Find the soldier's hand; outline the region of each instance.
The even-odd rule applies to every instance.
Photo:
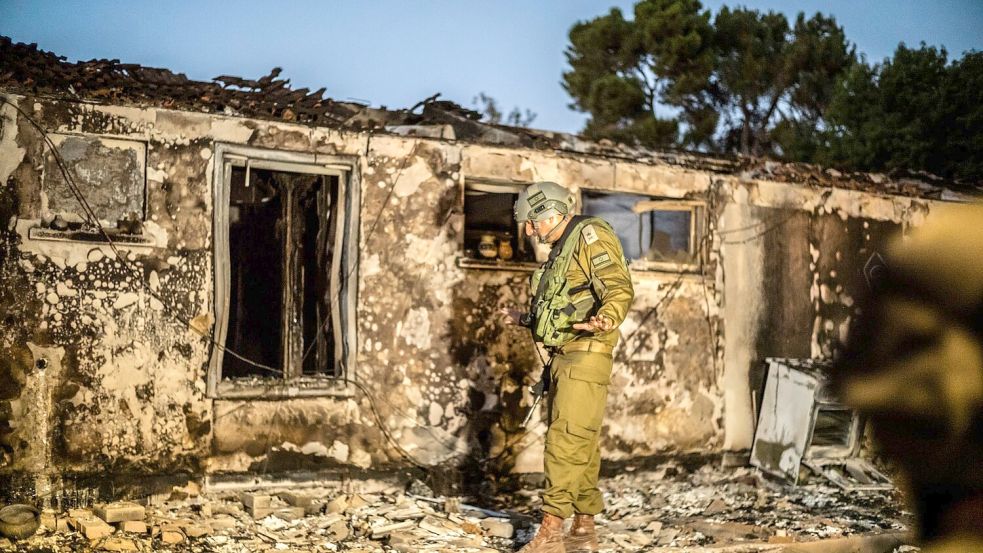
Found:
[[[513,309],[506,308],[502,308],[497,311],[504,323],[510,325],[516,325],[520,324],[521,317],[524,313],[520,311]]]
[[[573,329],[587,331],[593,333],[601,333],[609,331],[614,328],[614,321],[605,316],[592,316],[589,320],[581,323],[577,323],[573,325]]]

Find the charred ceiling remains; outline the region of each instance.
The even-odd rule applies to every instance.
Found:
[[[538,377],[539,359],[524,330],[504,327],[494,314],[499,308],[526,304],[529,271],[543,253],[521,235],[509,208],[514,192],[532,181],[553,180],[575,190],[581,210],[610,219],[627,248],[637,301],[623,324],[601,448],[607,460],[627,460],[683,451],[743,450],[751,447],[766,357],[828,357],[855,316],[864,267],[888,233],[922,223],[943,199],[963,197],[934,183],[851,175],[755,160],[716,160],[693,154],[638,151],[624,146],[589,143],[569,135],[480,124],[465,110],[432,100],[412,110],[389,111],[330,101],[321,92],[293,91],[275,75],[254,81],[223,77],[218,84],[194,82],[173,73],[102,60],[75,64],[0,38],[0,182],[0,443],[3,478],[24,477],[26,495],[56,496],[96,466],[130,476],[181,473],[218,479],[297,471],[391,469],[413,464],[463,466],[496,472],[536,472],[542,469],[543,412],[536,412],[528,429],[517,426],[533,403],[526,386]],[[83,210],[69,180],[92,209]]]

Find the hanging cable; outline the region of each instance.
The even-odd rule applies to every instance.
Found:
[[[734,240],[722,240],[721,245],[738,245],[745,244],[763,237],[768,234],[782,227],[798,213],[793,210],[792,213],[783,218],[777,222],[767,227],[761,231],[747,238]],[[758,225],[753,225],[748,228],[753,228]],[[743,229],[733,229],[734,231]]]
[[[121,264],[136,280],[149,295],[166,306],[169,302],[147,284],[140,269],[120,250],[110,234],[105,229],[83,193],[73,179],[67,166],[47,131],[32,117],[19,106],[9,100],[4,96],[0,96],[0,102],[10,106],[15,110],[38,131],[51,153],[68,187],[79,204],[88,223],[97,230]],[[164,313],[192,331],[208,340],[211,346],[261,371],[278,376],[283,374],[282,370],[265,364],[256,362],[240,354],[215,340],[212,334],[198,328],[188,319],[175,310],[165,308]],[[353,380],[346,380],[367,397],[370,409],[383,435],[398,453],[413,465],[426,470],[426,466],[407,452],[392,435],[380,415],[376,405],[376,396],[360,383]],[[373,233],[391,197],[399,177],[406,164],[406,159],[394,178],[385,201],[381,206],[369,235]],[[289,383],[285,380],[267,389],[285,388]],[[346,280],[352,275],[357,265],[356,263],[351,272],[346,276]],[[395,407],[387,401],[389,407]]]

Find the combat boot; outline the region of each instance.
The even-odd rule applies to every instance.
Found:
[[[581,514],[574,514],[572,526],[564,539],[564,544],[567,551],[572,552],[597,552],[599,548],[593,515]]]
[[[555,515],[544,513],[542,522],[538,531],[534,538],[521,549],[517,553],[567,553],[564,546],[563,527],[563,519]]]

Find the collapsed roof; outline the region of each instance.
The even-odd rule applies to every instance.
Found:
[[[677,165],[714,173],[739,175],[744,178],[864,190],[921,197],[959,199],[951,190],[977,195],[983,193],[983,186],[956,185],[925,173],[897,173],[890,176],[857,172],[847,173],[803,163],[783,163],[756,158],[712,156],[694,152],[658,151],[602,140],[593,142],[571,134],[492,124],[480,121],[480,114],[434,95],[407,109],[374,108],[360,103],[335,100],[324,96],[326,88],[311,91],[307,88],[292,89],[289,79],[280,79],[281,67],[273,68],[269,74],[256,80],[226,75],[213,78],[211,82],[193,80],[181,73],[108,59],[69,62],[66,57],[38,49],[36,44],[15,43],[8,37],[0,36],[0,89],[25,94],[63,97],[108,104],[128,104],[284,121],[322,127],[459,140],[496,145],[558,150],[576,153],[621,158],[639,162]]]

